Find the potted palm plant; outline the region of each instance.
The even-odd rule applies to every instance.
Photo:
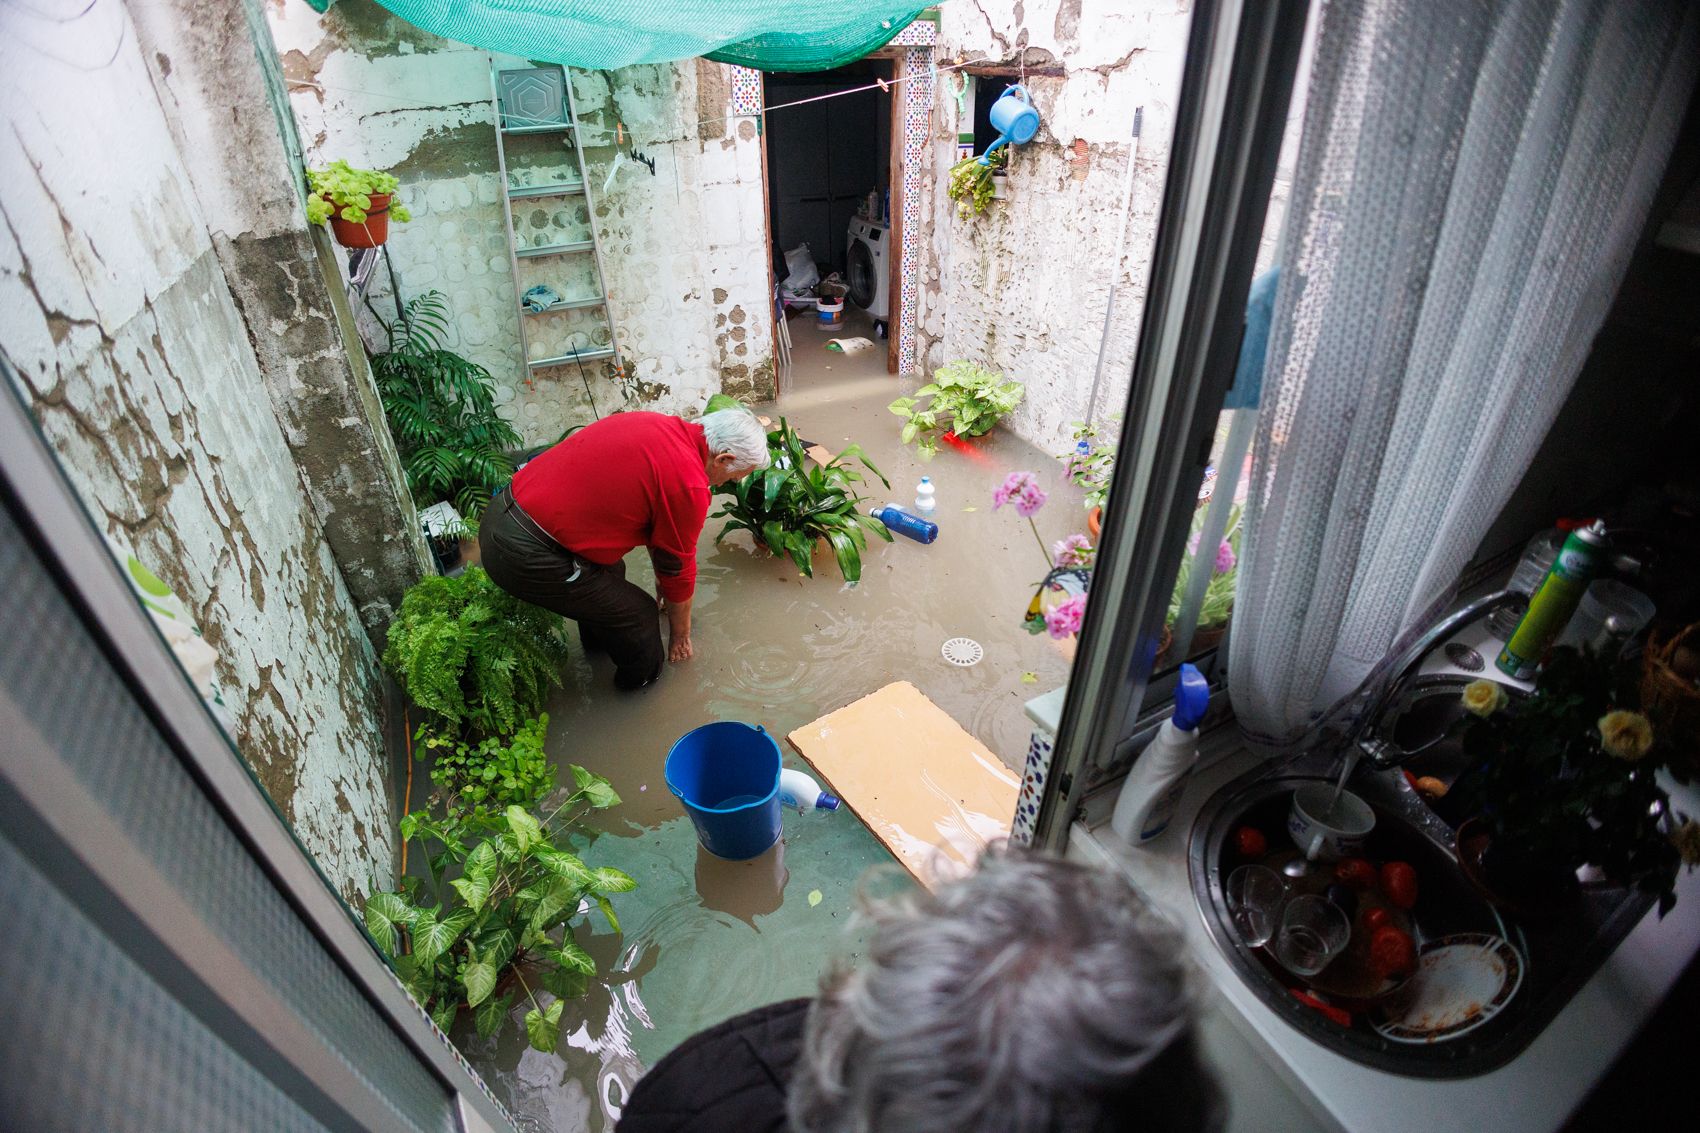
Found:
[[[442,342],[448,323],[445,296],[432,290],[409,301],[396,321],[388,326],[388,349],[371,357],[371,367],[412,495],[421,508],[446,499],[466,522],[450,534],[464,537],[478,520],[493,491],[508,482],[514,470],[509,453],[522,445],[522,438],[495,409],[493,376],[484,368],[447,349]]]
[[[327,224],[338,243],[349,248],[374,248],[387,242],[389,220],[405,223],[411,219],[409,209],[393,199],[400,185],[397,178],[386,172],[354,168],[339,158],[323,168],[307,170],[310,193],[307,203],[308,221],[313,224]]]

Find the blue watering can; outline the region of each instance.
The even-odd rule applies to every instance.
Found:
[[[992,126],[1001,134],[979,159],[982,165],[990,165],[990,155],[1001,146],[1011,143],[1024,145],[1034,137],[1040,124],[1040,117],[1023,86],[1015,85],[1006,89],[1005,93],[992,105],[989,115]]]

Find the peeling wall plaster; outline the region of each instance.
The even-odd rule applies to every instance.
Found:
[[[587,153],[612,313],[635,384],[624,391],[602,377],[600,365],[586,367],[596,406],[603,414],[624,404],[675,412],[693,412],[715,391],[759,399],[774,392],[759,140],[753,119],[731,120],[729,69],[705,60],[573,73],[575,99],[591,142],[612,143],[615,123],[624,123],[627,143],[655,160],[655,174],[628,160],[603,192],[614,154],[613,144],[593,144]],[[490,80],[491,53],[432,37],[389,15],[370,0],[344,0],[322,16],[300,3],[274,5],[267,11],[310,165],[337,158],[398,173],[414,221],[391,228],[390,250],[404,297],[435,288],[448,295],[453,315],[449,346],[490,369],[498,383],[498,404],[531,444],[547,442],[591,416],[579,370],[565,366],[528,375],[520,355],[518,323],[499,194]],[[515,211],[521,231],[583,231],[582,200],[531,206]],[[589,314],[550,314],[528,323],[536,355],[569,340],[570,330],[596,322]],[[548,281],[562,292],[591,282],[583,268],[552,258],[561,271],[546,278],[543,259],[521,264],[526,283]],[[509,158],[557,143],[511,140]],[[499,56],[501,66],[524,67],[528,62]]]
[[[47,24],[0,6],[0,161],[0,339],[45,434],[97,523],[129,546],[188,603],[219,659],[216,679],[237,719],[237,745],[325,873],[347,898],[391,877],[394,849],[379,672],[375,655],[281,429],[208,226],[222,239],[256,230],[233,209],[202,207],[200,170],[243,157],[198,149],[190,164],[177,139],[197,136],[205,123],[177,120],[187,110],[161,91],[175,52],[155,49],[153,17],[109,2],[63,24]],[[268,195],[265,216],[281,228],[305,223],[287,189]],[[228,65],[255,65],[251,39]],[[75,87],[78,99],[45,96]]]
[[[1063,67],[1064,78],[1028,76],[1027,86],[1043,120],[1035,140],[1016,148],[1010,163],[1009,196],[977,218],[963,219],[940,188],[957,156],[958,108],[951,79],[941,79],[933,121],[935,173],[930,214],[934,239],[922,265],[921,344],[926,371],[957,358],[968,358],[1026,382],[1027,397],[1010,422],[1012,430],[1051,452],[1065,449],[1069,423],[1084,416],[1112,281],[1117,288],[1115,316],[1106,353],[1099,416],[1119,410],[1126,397],[1166,167],[1191,6],[1182,2],[1131,5],[1102,0],[977,0],[943,5],[938,56],[941,63],[985,57],[1002,62]],[[1122,262],[1112,263],[1135,110],[1142,105],[1144,116]],[[1007,79],[988,87],[995,96]]]

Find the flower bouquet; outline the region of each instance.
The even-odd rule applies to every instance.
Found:
[[[1675,904],[1674,884],[1680,866],[1700,864],[1700,825],[1676,814],[1656,775],[1673,754],[1640,711],[1634,671],[1591,653],[1561,647],[1541,671],[1533,694],[1513,705],[1500,684],[1486,679],[1471,682],[1462,693],[1468,715],[1461,740],[1472,765],[1454,789],[1476,817],[1459,828],[1460,857],[1468,872],[1475,863],[1489,892],[1526,908],[1559,903],[1576,892],[1576,870],[1592,865],[1613,881],[1658,897],[1661,916]],[[1468,849],[1472,829],[1480,842],[1479,851]]]

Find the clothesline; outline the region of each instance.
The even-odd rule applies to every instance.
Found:
[[[869,84],[764,107],[762,113],[798,106],[877,89],[887,90],[921,76],[910,75],[888,80],[880,78]],[[366,89],[305,79],[286,79],[287,84],[292,88],[301,87],[327,92],[364,94],[376,98],[390,100],[394,106],[402,106],[411,100],[395,101],[393,93],[372,91]],[[992,61],[990,57],[983,57],[945,66],[933,66],[928,73],[933,76]],[[701,120],[688,127],[693,130],[701,126],[756,116],[755,114],[735,114]],[[450,104],[445,108],[477,105],[486,102],[483,97]]]

